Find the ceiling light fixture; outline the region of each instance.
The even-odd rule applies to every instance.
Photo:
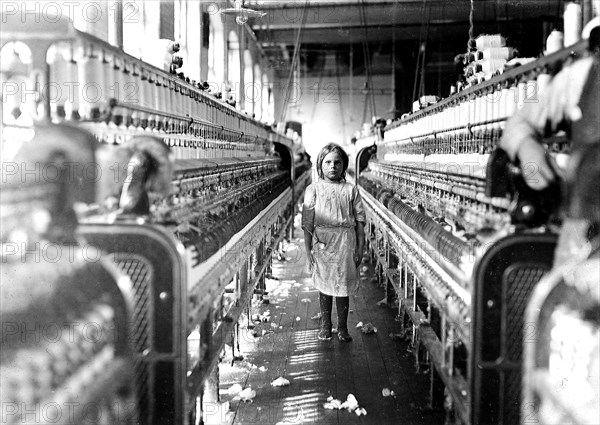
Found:
[[[257,11],[252,9],[244,8],[244,0],[234,0],[234,7],[232,8],[221,9],[220,12],[221,14],[232,15],[236,15],[236,23],[239,25],[243,25],[247,22],[249,17],[262,17],[266,15],[266,13]]]

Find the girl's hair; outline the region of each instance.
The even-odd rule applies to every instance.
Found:
[[[322,148],[317,157],[317,173],[320,179],[324,179],[322,168],[322,164],[325,157],[328,153],[335,152],[339,154],[342,160],[343,168],[341,176],[341,179],[345,181],[346,172],[348,168],[349,160],[348,156],[344,150],[340,145],[333,143],[329,143]]]

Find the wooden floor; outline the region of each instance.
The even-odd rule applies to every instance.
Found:
[[[232,361],[232,353],[228,352],[220,365],[220,403],[231,402],[220,411],[206,416],[206,423],[245,424],[416,424],[444,424],[444,411],[429,409],[429,370],[422,370],[416,374],[415,360],[409,346],[410,342],[397,337],[401,326],[394,320],[398,309],[377,306],[384,295],[383,289],[378,287],[371,267],[365,260],[361,269],[361,288],[357,296],[351,297],[348,324],[354,341],[342,344],[337,338],[324,342],[317,339],[319,321],[312,318],[319,312],[318,293],[311,285],[310,277],[304,269],[303,239],[293,239],[287,255],[291,257],[300,257],[298,261],[275,261],[273,267],[273,279],[267,281],[268,304],[254,303],[251,313],[258,315],[270,311],[270,321],[256,324],[254,329],[240,328],[240,352],[234,351],[234,356],[243,355],[243,360]],[[323,407],[329,396],[345,401],[348,394],[353,394],[367,412],[366,416],[359,416],[346,410],[330,410]],[[251,403],[233,397],[228,391],[235,383],[257,392]],[[363,334],[354,326],[360,321],[373,324],[379,332],[372,334]],[[274,387],[270,383],[280,376],[290,380],[290,386]],[[381,391],[385,388],[394,391],[395,396],[384,397]],[[334,328],[336,325],[334,308]]]

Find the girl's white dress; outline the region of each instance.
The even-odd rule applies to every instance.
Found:
[[[306,187],[302,215],[302,228],[309,231],[312,235],[312,250],[315,261],[312,271],[312,276],[315,287],[324,294],[343,297],[348,296],[356,284],[359,276],[354,261],[354,255],[356,247],[356,222],[366,222],[361,198],[358,189],[350,183],[344,182],[328,182],[320,179]]]

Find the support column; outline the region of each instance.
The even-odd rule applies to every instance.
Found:
[[[218,365],[215,366],[208,375],[203,386],[201,398],[201,403],[202,417],[204,417],[204,412],[209,415],[218,411],[217,404],[219,401],[219,378]],[[203,358],[209,354],[212,350],[213,343],[212,339],[213,327],[213,319],[214,311],[212,308],[206,319],[201,326],[201,339],[207,350],[202,353]]]
[[[108,40],[110,44],[120,49],[123,49],[123,0],[115,0],[110,3],[108,7],[109,12],[108,23]]]
[[[394,36],[392,43],[392,52],[391,57],[392,63],[391,86],[391,107],[389,111],[390,118],[394,119],[400,117],[400,112],[399,108],[400,104],[400,96],[398,88],[398,81],[399,75],[398,68],[399,64],[397,58],[396,40]]]
[[[244,294],[246,290],[248,285],[248,265],[247,261],[244,261],[239,271],[239,281],[240,293]]]
[[[245,51],[246,47],[244,26],[238,25],[239,52],[240,73],[239,77],[240,85],[238,89],[239,93],[238,94],[237,104],[239,105],[239,109],[243,111],[245,110],[245,101],[244,88],[245,80],[244,82],[245,72]]]
[[[264,240],[261,240],[256,250],[257,260],[257,264],[255,272],[256,274],[262,267],[264,263]],[[265,279],[265,275],[264,273],[260,275],[256,288],[261,293],[260,298],[262,301],[266,288]]]

